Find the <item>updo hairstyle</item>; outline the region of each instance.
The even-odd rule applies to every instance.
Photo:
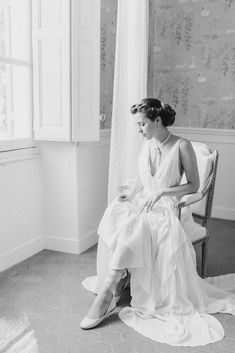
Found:
[[[152,121],[155,121],[158,116],[161,117],[162,123],[164,127],[170,126],[174,124],[176,113],[171,107],[170,105],[162,103],[160,100],[153,98],[144,98],[146,99],[142,99],[140,103],[138,104],[133,105],[130,110],[131,114],[142,113],[144,113],[146,117]]]

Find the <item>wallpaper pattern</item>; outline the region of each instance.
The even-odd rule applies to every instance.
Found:
[[[150,22],[153,28],[150,33],[150,47],[152,47],[152,59],[149,70],[152,74],[149,91],[152,95],[170,103],[176,109],[177,115],[176,126],[186,126],[235,129],[235,0],[151,0],[152,10],[150,14]]]
[[[100,109],[101,113],[105,114],[106,118],[105,122],[101,123],[101,128],[110,128],[111,124],[112,106],[113,84],[115,53],[116,24],[117,16],[117,0],[101,0],[101,54],[100,81],[101,81],[100,88],[101,93],[100,100]]]
[[[176,126],[186,126],[231,129],[235,129],[235,0],[150,0],[149,47],[148,95],[159,98],[173,106],[177,113]],[[105,127],[110,127],[111,123],[112,91],[115,48],[115,36],[117,5],[117,0],[102,0],[101,27],[101,111],[106,114],[106,120]]]

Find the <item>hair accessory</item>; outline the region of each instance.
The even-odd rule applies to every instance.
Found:
[[[165,105],[162,101],[161,103],[161,106],[164,110],[165,106]]]

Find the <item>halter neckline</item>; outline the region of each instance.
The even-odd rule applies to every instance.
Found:
[[[167,153],[163,161],[159,164],[158,168],[154,174],[152,175],[151,171],[150,162],[150,145],[148,145],[148,166],[151,178],[154,178],[159,171],[162,167],[171,154],[175,149],[176,147],[179,143],[179,141],[183,138],[179,138],[173,145],[169,151]],[[168,140],[169,138],[169,134],[167,138]],[[167,140],[165,138],[165,140],[163,142]]]
[[[153,158],[152,160],[154,165],[156,162],[157,158],[159,159],[161,154],[161,150],[163,146],[167,144],[167,143],[170,139],[172,135],[170,132],[169,132],[165,139],[161,142],[157,144],[154,140],[153,138],[154,143],[153,141],[152,146],[151,148],[153,152]]]

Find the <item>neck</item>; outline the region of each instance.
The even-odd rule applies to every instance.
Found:
[[[160,144],[161,143],[169,136],[170,132],[169,133],[168,129],[164,128],[166,129],[162,129],[156,132],[156,133],[153,137],[154,141],[155,139],[156,144]]]

